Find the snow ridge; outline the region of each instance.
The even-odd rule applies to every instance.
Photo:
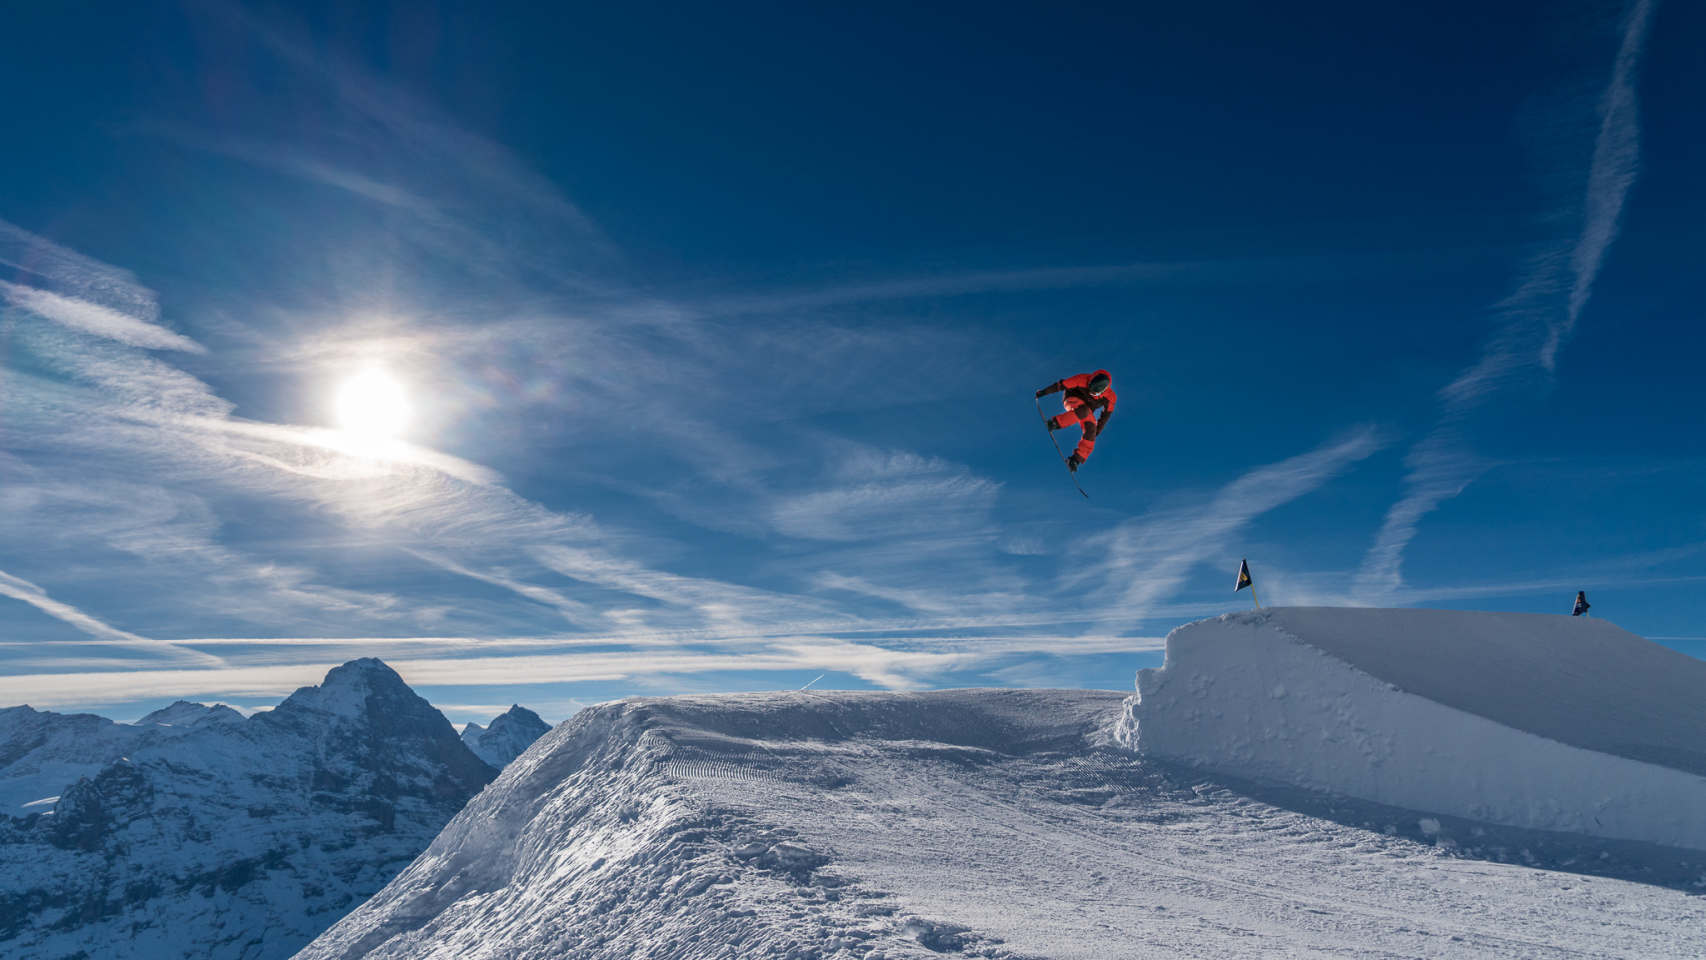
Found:
[[[848,787],[852,780],[839,761],[864,755],[878,741],[914,756],[948,756],[967,760],[1076,744],[1113,720],[1119,699],[1106,694],[1071,694],[1047,705],[1051,719],[1029,720],[1047,700],[1022,691],[979,691],[977,696],[930,700],[911,695],[739,695],[623,701],[585,710],[540,739],[458,816],[406,872],[298,955],[299,960],[468,957],[494,951],[513,958],[864,957],[925,958],[947,950],[969,956],[1022,957],[951,919],[899,915],[886,894],[844,876],[818,842],[798,830],[766,822],[759,811],[729,809],[700,789],[705,781],[731,780],[751,795],[749,779],[795,779],[814,793]],[[731,757],[762,761],[763,771],[727,759]]]

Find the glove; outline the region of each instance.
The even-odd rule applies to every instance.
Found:
[[[1051,392],[1049,387],[1036,390],[1035,397],[1039,399]]]
[[[1084,462],[1084,459],[1075,452],[1067,460],[1068,468],[1070,472],[1075,473],[1080,465]]]
[[[1062,388],[1061,382],[1058,381],[1036,391],[1036,398],[1040,399],[1042,397],[1058,391]]]

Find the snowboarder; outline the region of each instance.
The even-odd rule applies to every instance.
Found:
[[[1571,616],[1580,616],[1586,614],[1591,606],[1585,596],[1585,591],[1578,591]]]
[[[1107,370],[1098,370],[1092,373],[1078,375],[1060,380],[1035,392],[1038,399],[1050,394],[1064,391],[1063,404],[1065,411],[1048,420],[1047,425],[1051,432],[1076,423],[1081,429],[1081,436],[1076,448],[1067,461],[1068,469],[1074,473],[1087,459],[1093,450],[1097,439],[1106,426],[1115,407],[1116,395],[1111,388],[1111,376]]]

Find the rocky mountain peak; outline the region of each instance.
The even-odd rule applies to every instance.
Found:
[[[350,661],[329,671],[319,685],[300,688],[269,714],[277,719],[301,720],[311,717],[366,723],[383,722],[391,728],[407,720],[432,726],[447,723],[439,713],[415,693],[392,668],[377,658],[363,658]]]
[[[525,723],[529,725],[544,725],[544,721],[534,712],[517,704],[512,704],[511,708],[497,719],[501,720],[507,718],[513,722]]]
[[[527,749],[536,740],[551,728],[534,712],[518,705],[513,705],[510,709],[497,717],[486,728],[471,722],[463,729],[462,740],[472,751],[490,766],[501,769]]]

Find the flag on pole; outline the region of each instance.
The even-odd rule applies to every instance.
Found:
[[[1256,609],[1260,609],[1260,605],[1248,566],[1247,560],[1242,558],[1235,587],[1235,593],[1248,587],[1252,593],[1252,599]]]
[[[1580,616],[1586,614],[1591,605],[1587,600],[1585,596],[1585,591],[1579,591],[1576,598],[1571,616]]]

